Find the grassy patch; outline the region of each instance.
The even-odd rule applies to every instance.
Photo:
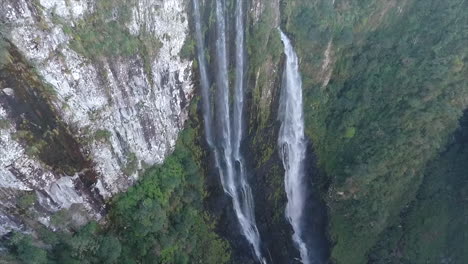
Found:
[[[133,152],[128,154],[125,169],[124,167],[123,172],[127,175],[131,175],[135,173],[137,171],[138,167],[138,159],[135,153],[134,154]]]
[[[94,140],[101,142],[103,142],[108,143],[110,139],[112,136],[112,132],[111,132],[108,130],[102,129],[98,129],[94,134]]]
[[[76,51],[82,55],[90,59],[97,59],[103,57],[126,57],[139,55],[143,58],[146,72],[151,74],[150,64],[157,54],[162,44],[156,37],[147,32],[140,32],[139,35],[132,35],[129,31],[126,25],[130,20],[132,15],[131,12],[136,3],[134,0],[127,1],[121,0],[114,1],[106,0],[96,2],[95,11],[78,22],[72,27],[60,18],[55,16],[55,22],[63,25],[64,32],[72,37],[70,45]]]
[[[186,39],[180,53],[181,58],[186,59],[190,59],[194,58],[196,51],[196,43],[194,39],[192,38],[186,38]]]
[[[27,192],[18,198],[17,204],[20,209],[25,210],[26,210],[32,207],[36,202],[37,198],[35,193],[33,192]]]

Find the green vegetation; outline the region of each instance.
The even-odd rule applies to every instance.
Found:
[[[136,154],[132,152],[127,155],[127,159],[125,168],[123,170],[125,174],[130,175],[131,175],[137,171],[138,167],[138,160]]]
[[[8,51],[7,46],[4,41],[5,40],[1,39],[1,31],[0,33],[0,69],[4,67],[9,61],[9,57],[10,55]]]
[[[279,33],[277,29],[273,27],[275,22],[274,20],[273,7],[269,3],[265,7],[265,11],[262,13],[258,22],[250,26],[247,36],[247,51],[250,65],[252,69],[259,69],[263,63],[265,63],[268,57],[272,57],[273,61],[278,62],[282,53],[282,45]]]
[[[37,200],[36,194],[33,192],[28,192],[19,197],[19,198],[17,202],[18,207],[23,210],[26,210],[32,207],[36,202],[36,198]]]
[[[24,142],[25,148],[26,153],[31,156],[36,157],[40,156],[41,150],[42,152],[47,144],[46,140],[41,139],[37,140],[34,136],[32,132],[27,130],[17,130],[13,136],[17,140]]]
[[[5,40],[5,36],[9,33],[8,32],[4,23],[0,21],[0,69],[2,69],[10,60],[10,55],[8,50],[8,46]]]
[[[37,239],[17,234],[9,242],[8,246],[17,259],[25,263],[171,263],[206,263],[210,264],[227,263],[230,258],[228,244],[213,232],[213,220],[202,212],[204,194],[204,179],[201,175],[200,166],[195,160],[201,160],[201,150],[193,144],[195,133],[194,129],[189,129],[182,134],[175,151],[163,165],[149,169],[137,184],[124,193],[117,196],[111,203],[108,224],[103,227],[93,222],[75,232],[53,232],[41,229]],[[60,219],[66,219],[67,212],[62,212],[56,217],[61,225]]]
[[[44,264],[48,263],[47,260],[47,252],[43,249],[39,248],[33,241],[32,237],[26,235],[15,233],[9,242],[12,249],[12,253],[17,256],[17,260],[25,264]],[[15,260],[11,260],[12,262]]]
[[[161,41],[151,33],[143,29],[137,36],[130,33],[126,24],[130,21],[132,15],[130,10],[136,5],[136,0],[97,0],[94,12],[78,22],[72,27],[61,18],[57,17],[54,18],[56,23],[62,24],[64,32],[72,37],[70,45],[75,51],[92,60],[96,60],[103,57],[113,58],[118,57],[129,57],[139,55],[143,61],[143,67],[149,79],[150,83],[153,83],[153,79],[151,65],[158,53],[162,45]]]
[[[187,37],[181,50],[180,53],[181,58],[186,59],[193,59],[196,53],[196,44],[195,40],[191,37]]]
[[[375,245],[383,231],[395,224],[401,211],[413,200],[422,181],[426,164],[443,148],[449,136],[457,127],[458,119],[467,105],[465,99],[468,93],[466,60],[468,52],[465,39],[468,14],[462,10],[468,8],[466,1],[460,0],[438,1],[401,1],[396,6],[387,1],[347,1],[346,9],[342,1],[337,1],[333,9],[325,1],[298,1],[284,4],[285,14],[283,22],[295,41],[301,60],[301,70],[304,77],[305,115],[308,135],[312,138],[319,158],[319,166],[325,170],[331,182],[329,193],[324,196],[330,208],[330,236],[334,243],[332,258],[338,263],[356,264],[366,263],[369,251]],[[332,39],[335,60],[332,78],[328,86],[322,87],[320,75],[324,51],[328,42]],[[410,258],[411,263],[423,263]]]
[[[55,230],[78,230],[86,224],[90,220],[89,218],[87,209],[81,204],[73,204],[67,209],[64,208],[58,211],[51,215],[50,219],[50,223]]]
[[[130,56],[137,53],[140,43],[138,39],[130,34],[125,28],[116,21],[113,21],[106,23],[90,21],[84,21],[73,28],[74,39],[70,45],[78,52],[90,58],[104,56]]]
[[[251,94],[253,102],[249,114],[252,115],[251,122],[249,127],[251,128],[257,125],[263,128],[268,125],[268,122],[271,117],[272,102],[276,88],[276,83],[280,81],[280,77],[275,71],[279,65],[282,54],[283,47],[281,41],[279,32],[275,26],[275,16],[272,3],[266,3],[265,8],[258,21],[248,26],[246,37],[249,71],[248,75],[249,83],[253,88]]]
[[[94,140],[102,142],[108,143],[111,137],[112,137],[112,133],[108,130],[102,129],[98,129],[94,134]]]
[[[152,60],[157,54],[161,46],[160,42],[157,38],[146,32],[142,32],[138,35],[131,35],[126,25],[131,20],[131,9],[136,5],[136,0],[116,0],[118,1],[105,0],[96,2],[94,13],[89,15],[72,27],[60,18],[55,16],[55,22],[63,25],[64,32],[73,37],[71,43],[71,47],[80,54],[91,59],[96,59],[101,57],[132,56],[138,54],[142,56],[145,66],[145,70],[151,73],[150,65]]]
[[[0,130],[9,128],[10,126],[10,122],[6,119],[0,118]]]
[[[454,142],[434,160],[429,163],[424,172],[425,177],[416,199],[411,206],[401,216],[398,223],[390,228],[380,236],[380,241],[370,254],[371,263],[468,263],[468,252],[466,248],[466,239],[468,235],[467,208],[466,202],[468,198],[468,130],[467,115],[465,114],[461,127],[456,134]]]

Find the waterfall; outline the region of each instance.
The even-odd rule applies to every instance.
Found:
[[[243,18],[243,0],[238,0],[236,6],[235,24],[236,36],[235,40],[236,50],[236,74],[234,94],[233,127],[233,159],[235,163],[235,172],[240,190],[237,190],[240,197],[236,198],[238,202],[234,202],[234,207],[239,207],[236,211],[242,226],[243,232],[247,239],[252,245],[259,261],[266,263],[262,255],[260,247],[260,236],[256,224],[254,210],[254,201],[251,189],[247,181],[243,158],[241,154],[241,143],[243,136],[243,120],[244,98],[244,85],[245,59],[244,36],[245,32]]]
[[[260,236],[256,224],[254,210],[254,202],[251,189],[246,178],[246,171],[241,151],[241,145],[243,134],[244,82],[245,63],[243,9],[242,0],[237,0],[236,15],[236,36],[235,40],[236,50],[236,72],[233,103],[232,123],[230,114],[229,87],[226,39],[225,2],[221,0],[216,0],[216,59],[217,63],[215,109],[218,127],[215,142],[212,130],[213,124],[211,116],[209,88],[200,22],[200,14],[198,0],[194,0],[194,6],[198,57],[201,77],[203,110],[206,138],[208,143],[214,152],[216,166],[218,170],[224,192],[232,198],[233,208],[239,222],[242,233],[253,248],[255,255],[261,263],[266,263],[261,251]]]
[[[236,74],[234,94],[235,99],[234,103],[233,118],[233,125],[234,129],[233,134],[234,156],[235,162],[240,165],[240,175],[243,175],[242,160],[241,156],[240,151],[242,136],[242,131],[243,129],[242,124],[243,116],[244,94],[244,72],[245,68],[244,66],[245,62],[244,45],[244,28],[243,19],[242,0],[238,0],[237,4],[235,20],[236,25],[235,29],[237,33],[236,34],[235,42],[236,62]]]
[[[195,27],[195,31],[197,47],[197,52],[198,56],[200,80],[201,88],[202,106],[204,122],[205,137],[208,144],[210,148],[213,148],[212,118],[209,90],[210,89],[210,85],[207,72],[207,67],[205,53],[205,49],[204,42],[202,37],[201,22],[199,6],[198,0],[193,0],[194,15]]]
[[[303,230],[301,224],[302,221],[306,195],[304,174],[304,162],[306,154],[306,144],[304,134],[303,107],[302,92],[302,83],[298,65],[298,58],[287,36],[281,31],[281,38],[284,45],[286,57],[285,67],[283,75],[282,91],[280,97],[279,119],[281,123],[279,134],[278,145],[280,154],[285,171],[285,189],[288,201],[286,207],[286,216],[294,230],[293,239],[300,253],[302,262],[305,264],[311,263],[307,246],[303,238]]]
[[[217,62],[217,84],[218,88],[217,97],[218,104],[217,113],[220,116],[219,123],[221,127],[219,136],[220,148],[220,153],[223,153],[223,161],[224,169],[222,168],[220,172],[222,184],[225,191],[232,199],[233,207],[239,222],[241,230],[246,238],[253,247],[255,254],[260,261],[264,262],[261,252],[260,245],[260,236],[255,221],[252,192],[245,178],[245,172],[240,156],[241,128],[242,119],[240,121],[242,109],[237,109],[234,114],[234,133],[231,134],[231,129],[229,105],[229,87],[227,63],[226,40],[224,5],[223,1],[217,0],[216,5],[217,35],[216,48]],[[243,93],[239,91],[239,87],[244,85],[242,82],[237,84],[234,100],[234,105],[238,107],[243,105]],[[237,1],[236,21],[242,20],[241,4],[242,0]],[[237,35],[244,34],[244,28],[238,28],[239,23],[236,23],[236,29]],[[237,54],[236,58],[236,66],[243,66],[243,62],[237,60],[244,55]],[[238,39],[244,40],[236,36],[236,52],[240,52]],[[236,69],[236,75],[245,70],[243,69]],[[236,80],[243,80],[242,76],[236,76]]]

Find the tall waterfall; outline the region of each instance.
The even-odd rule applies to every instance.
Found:
[[[305,264],[311,263],[307,246],[303,238],[302,221],[306,195],[304,175],[304,162],[306,154],[306,144],[304,134],[303,107],[302,96],[302,83],[298,65],[298,58],[292,46],[290,41],[285,34],[281,31],[281,38],[285,48],[286,60],[283,76],[283,81],[280,99],[279,119],[281,122],[278,144],[285,171],[285,188],[288,201],[286,207],[286,216],[294,230],[293,239],[300,252],[302,262]]]
[[[244,36],[245,32],[243,18],[243,0],[238,0],[236,4],[236,15],[235,24],[236,36],[235,40],[236,50],[236,72],[233,109],[233,132],[232,137],[234,168],[234,172],[236,176],[238,197],[233,197],[233,204],[242,227],[244,234],[253,247],[258,260],[265,264],[266,262],[262,255],[260,247],[260,236],[256,224],[254,209],[254,201],[251,189],[247,180],[246,175],[243,158],[241,154],[241,143],[243,136],[243,120],[244,98],[244,85],[245,59]]]
[[[204,123],[205,137],[208,144],[210,148],[213,148],[212,116],[209,89],[210,89],[210,85],[208,77],[206,61],[205,52],[205,48],[203,39],[202,34],[200,13],[198,0],[193,0],[194,15],[195,27],[195,32],[196,38],[199,67],[201,90],[202,103]]]
[[[256,225],[252,192],[246,178],[246,172],[241,151],[241,143],[243,135],[244,79],[245,65],[243,9],[242,0],[238,0],[236,10],[236,36],[235,40],[236,48],[236,72],[233,103],[232,123],[231,121],[230,102],[226,40],[225,4],[223,0],[216,0],[216,31],[217,35],[216,46],[216,59],[217,63],[215,108],[218,128],[215,141],[212,132],[213,125],[210,106],[209,86],[206,68],[206,62],[201,31],[198,0],[194,0],[194,5],[198,57],[200,68],[205,126],[207,142],[213,149],[216,163],[224,190],[232,199],[233,208],[239,222],[242,233],[251,245],[258,260],[262,263],[266,263],[261,251],[260,242],[260,236]]]
[[[244,66],[245,62],[244,43],[244,28],[243,17],[242,0],[238,0],[237,3],[235,24],[236,23],[235,29],[237,33],[235,38],[236,66],[236,74],[234,94],[235,99],[233,107],[234,107],[233,114],[233,129],[234,127],[233,135],[234,155],[234,159],[237,165],[239,165],[239,173],[242,177],[241,180],[245,181],[245,177],[242,159],[240,151],[243,128],[242,124],[243,118],[244,96],[244,72],[245,68]]]

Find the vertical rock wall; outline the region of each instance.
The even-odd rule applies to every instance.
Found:
[[[129,1],[125,4],[130,6],[129,17],[121,31],[130,39],[139,43],[151,39],[145,50],[139,46],[135,53],[120,55],[117,50],[101,56],[85,56],[74,44],[86,36],[76,34],[76,29],[87,25],[93,28],[93,17],[105,1],[27,0],[0,0],[0,28],[5,47],[10,54],[0,77],[0,205],[0,234],[16,228],[24,228],[20,210],[16,204],[17,200],[31,192],[36,196],[32,211],[38,212],[36,216],[48,225],[50,213],[68,208],[74,204],[81,204],[92,217],[99,218],[102,212],[102,201],[119,192],[126,190],[139,176],[139,171],[149,165],[161,163],[174,147],[179,132],[188,116],[187,108],[193,95],[191,61],[181,58],[180,53],[188,34],[188,22],[184,0],[147,0]],[[60,159],[49,159],[45,153],[51,141],[65,147],[50,149],[56,155],[65,157],[72,156],[72,167],[54,163]],[[19,104],[29,105],[39,101],[48,107],[46,112],[33,107],[26,109]],[[112,25],[114,17],[118,20],[118,10],[111,9],[108,23]],[[47,123],[45,112],[54,124]]]

